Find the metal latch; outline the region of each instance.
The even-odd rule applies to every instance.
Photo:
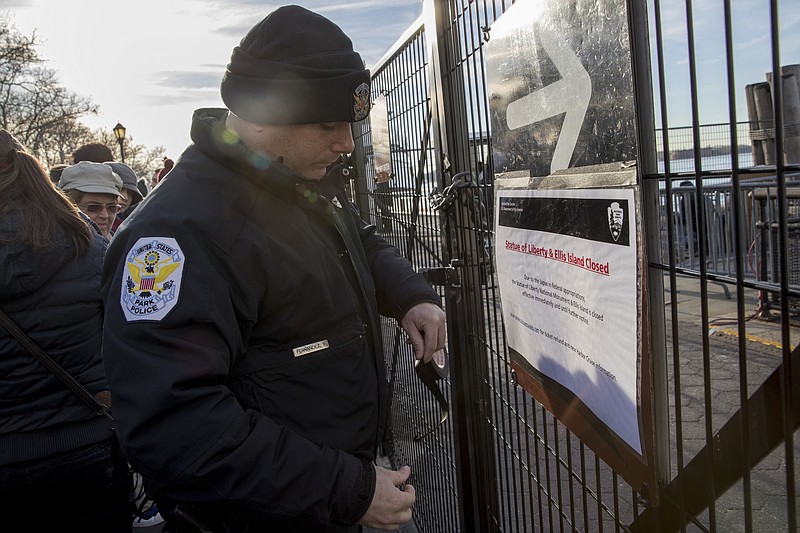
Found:
[[[446,286],[457,288],[461,286],[460,274],[457,267],[461,266],[461,260],[455,259],[451,261],[450,265],[441,267],[420,269],[419,271],[431,285]]]

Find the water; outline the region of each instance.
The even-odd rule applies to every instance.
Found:
[[[730,154],[729,155],[707,156],[701,158],[701,167],[703,171],[731,170],[732,164],[732,158]],[[695,159],[678,159],[670,161],[670,172],[674,173],[695,172]],[[753,166],[752,152],[739,153],[739,168],[744,168]],[[658,172],[662,173],[665,172],[665,166],[663,161],[658,161]]]
[[[731,154],[726,155],[720,155],[708,156],[700,158],[700,164],[703,170],[730,170],[732,165]],[[694,159],[676,159],[669,162],[669,168],[670,172],[694,172]],[[753,167],[753,155],[751,152],[739,153],[739,168]],[[658,161],[658,172],[664,172],[664,161]]]

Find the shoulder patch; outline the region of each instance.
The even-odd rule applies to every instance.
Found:
[[[180,290],[185,259],[176,239],[164,237],[143,237],[136,242],[126,255],[126,265],[122,274],[120,303],[127,321],[150,320],[162,320],[176,304]]]

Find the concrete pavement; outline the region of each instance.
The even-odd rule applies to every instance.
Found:
[[[720,478],[731,472],[736,481],[715,494],[713,510],[716,529],[728,533],[788,531],[788,514],[787,477],[798,472],[787,472],[786,450],[797,458],[800,447],[799,442],[780,443],[768,450],[760,441],[765,434],[764,428],[778,424],[782,406],[773,404],[771,409],[763,409],[766,404],[751,404],[751,426],[762,429],[749,433],[750,459],[753,463],[747,473],[746,482],[738,473],[744,459],[739,456],[740,432],[734,432],[734,439],[726,442],[723,429],[742,409],[742,387],[746,388],[749,402],[782,363],[784,342],[794,349],[800,340],[800,320],[795,316],[789,318],[787,328],[782,328],[779,317],[763,312],[762,295],[751,289],[743,289],[744,314],[738,315],[736,289],[717,283],[707,283],[707,337],[702,336],[704,326],[701,288],[699,279],[677,276],[674,300],[669,291],[669,279],[665,276],[665,301],[666,305],[670,432],[669,442],[670,482],[676,480],[679,457],[685,467],[702,450],[709,450],[708,422],[713,435],[713,449],[716,456],[716,472],[703,472],[705,479]],[[677,311],[678,347],[673,346],[671,322],[673,305]],[[696,513],[702,523],[711,522],[709,510]],[[679,423],[683,442],[675,442]],[[748,527],[746,511],[749,507],[752,522]],[[744,337],[744,351],[739,340]]]

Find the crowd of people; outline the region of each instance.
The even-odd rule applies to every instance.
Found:
[[[163,532],[308,532],[357,533],[365,527],[391,531],[410,521],[416,497],[408,465],[392,471],[376,463],[388,421],[388,397],[379,314],[398,320],[420,364],[429,363],[445,344],[445,315],[437,292],[375,228],[362,220],[346,194],[346,156],[354,150],[351,124],[366,119],[370,110],[370,75],[347,35],[333,21],[299,6],[282,6],[254,25],[233,51],[219,89],[226,108],[196,109],[191,126],[192,143],[175,162],[165,157],[150,186],[100,142],[75,149],[72,162],[46,169],[8,131],[0,130],[0,310],[57,364],[45,366],[5,323],[0,334],[0,499],[26,519],[26,529],[114,533],[163,518]],[[114,416],[112,421],[91,410],[58,372],[70,374]],[[143,480],[151,512],[146,517],[130,487]]]

